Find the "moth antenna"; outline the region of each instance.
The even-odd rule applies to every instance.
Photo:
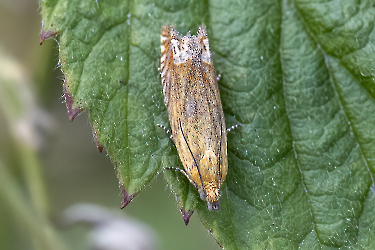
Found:
[[[234,125],[226,130],[228,131],[226,132],[229,132],[234,129],[241,126],[241,124],[236,124],[238,125]]]
[[[173,136],[172,131],[169,129],[168,129],[164,126],[160,124],[156,124],[157,126],[162,128],[167,132],[165,133],[170,134],[170,137],[172,140]]]
[[[221,74],[218,74],[217,77],[217,81],[219,81],[221,77]]]

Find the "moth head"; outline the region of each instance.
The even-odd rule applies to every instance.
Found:
[[[204,188],[201,190],[200,191],[200,198],[203,200],[207,201],[207,206],[208,210],[218,210],[219,208],[219,200],[221,195],[220,192],[220,188],[215,180],[214,182],[209,182],[204,184]]]

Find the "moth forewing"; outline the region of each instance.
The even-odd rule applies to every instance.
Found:
[[[218,209],[221,185],[224,181],[228,172],[227,149],[227,135],[223,111],[219,93],[217,79],[212,62],[206,30],[204,24],[199,30],[197,36],[186,35],[182,38],[173,27],[163,26],[161,36],[161,72],[163,87],[164,100],[168,113],[174,142],[183,165],[185,174],[198,190],[202,199],[207,201],[208,209]]]

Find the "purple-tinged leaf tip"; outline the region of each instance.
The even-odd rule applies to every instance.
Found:
[[[104,149],[104,145],[98,142],[97,133],[97,131],[94,131],[93,135],[93,139],[94,139],[96,145],[99,152],[102,153],[103,149]]]
[[[64,88],[64,95],[67,109],[70,122],[71,121],[73,121],[76,116],[82,111],[81,107],[78,107],[73,109],[73,105],[74,101],[72,96],[67,91],[65,87]]]
[[[190,210],[189,209],[186,213],[185,209],[181,208],[180,207],[180,211],[182,216],[186,226],[187,225],[188,225],[190,218],[192,215],[194,211]]]
[[[97,148],[100,153],[102,153],[102,152],[104,148],[104,146],[102,144],[96,143]]]
[[[122,184],[121,187],[121,191],[123,195],[123,199],[122,204],[120,208],[122,209],[126,207],[132,200],[137,194],[135,194],[129,195],[125,189],[125,188]]]
[[[42,29],[40,35],[40,45],[42,45],[43,41],[44,41],[51,38],[56,36],[58,33],[54,31],[46,31]]]

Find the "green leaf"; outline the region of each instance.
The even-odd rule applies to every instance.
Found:
[[[127,195],[124,205],[142,190],[158,172],[165,171],[166,178],[177,198],[181,212],[197,210],[203,223],[225,249],[283,249],[374,248],[375,204],[372,175],[375,170],[375,82],[374,78],[375,58],[375,8],[372,1],[272,0],[257,1],[215,0],[208,3],[203,1],[95,1],[51,0],[42,2],[43,27],[41,40],[59,33],[61,68],[64,74],[64,92],[70,120],[85,109],[89,112],[96,140],[100,149],[105,148],[116,168],[118,177]],[[209,211],[194,188],[181,173],[164,168],[182,167],[173,144],[165,133],[156,124],[168,125],[167,113],[163,103],[162,88],[158,69],[160,62],[160,31],[162,25],[175,25],[178,31],[184,35],[190,29],[194,34],[201,23],[206,23],[216,71],[222,75],[219,84],[227,127],[240,123],[242,126],[228,134],[228,150],[229,172],[222,189],[221,207],[220,211]]]

